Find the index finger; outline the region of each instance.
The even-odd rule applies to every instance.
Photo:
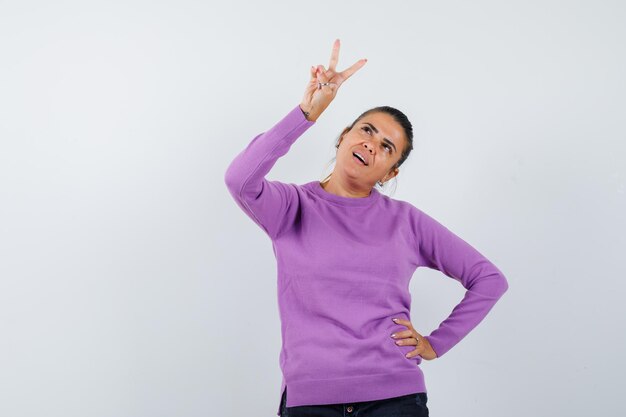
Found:
[[[340,40],[336,39],[333,44],[333,47],[329,64],[329,70],[336,71],[336,66],[338,62],[338,57],[340,46]]]
[[[344,80],[346,80],[362,67],[364,66],[367,61],[367,59],[361,59],[351,66],[345,70],[340,73],[344,78]]]

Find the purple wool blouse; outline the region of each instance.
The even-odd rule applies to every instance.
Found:
[[[277,263],[277,290],[282,340],[279,362],[283,377],[277,404],[288,385],[287,407],[369,401],[427,391],[419,354],[411,359],[404,356],[416,346],[397,346],[390,334],[407,328],[392,321],[395,317],[410,320],[411,296],[408,285],[417,267],[436,269],[456,280],[468,291],[451,313],[427,338],[439,359],[481,322],[509,287],[502,272],[482,254],[433,218],[408,202],[388,197],[373,188],[367,197],[357,198],[339,196],[323,190],[319,181],[297,184],[266,180],[266,176],[279,158],[287,153],[293,143],[316,122],[307,120],[298,104],[281,120],[268,130],[257,135],[232,161],[226,170],[224,179],[228,190],[241,210],[270,237]]]

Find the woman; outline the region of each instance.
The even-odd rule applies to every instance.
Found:
[[[441,357],[471,331],[487,314],[508,288],[508,283],[501,271],[473,247],[412,204],[383,195],[375,188],[398,175],[400,166],[412,149],[412,127],[405,115],[391,107],[377,107],[359,116],[338,138],[336,164],[327,182],[312,181],[301,185],[269,180],[265,178],[275,163],[308,128],[312,126],[334,98],[341,84],[364,65],[367,60],[360,60],[342,72],[336,71],[340,44],[335,40],[328,70],[321,66],[311,67],[310,80],[301,103],[270,129],[256,136],[230,164],[224,176],[228,189],[238,205],[271,239],[277,261],[279,309],[283,342],[279,360],[283,376],[277,416],[342,416],[376,417],[428,415],[426,387],[420,362]],[[415,329],[410,318],[411,296],[409,290],[410,279],[417,267],[433,268],[460,282],[467,290],[464,298],[431,335],[424,336]]]

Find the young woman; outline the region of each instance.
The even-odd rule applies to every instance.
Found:
[[[338,138],[335,168],[325,180],[298,184],[270,181],[265,178],[278,158],[286,154],[292,145],[319,117],[335,97],[340,86],[367,62],[361,59],[341,73],[336,70],[340,43],[335,40],[328,69],[320,65],[311,68],[310,79],[301,103],[270,129],[257,135],[232,161],[225,174],[225,182],[236,203],[271,239],[277,262],[277,283],[282,342],[279,361],[283,376],[276,415],[283,417],[346,417],[428,416],[426,386],[420,362],[441,357],[478,325],[508,288],[508,282],[500,270],[473,247],[434,219],[408,202],[387,197],[375,188],[399,174],[399,167],[411,152],[413,136],[411,124],[402,111],[386,106],[373,108],[360,115]],[[463,299],[431,335],[423,336],[413,325],[410,317],[411,297],[408,284],[417,267],[436,269],[461,283],[467,290]]]

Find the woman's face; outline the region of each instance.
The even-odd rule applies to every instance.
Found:
[[[372,187],[380,180],[386,181],[394,177],[399,172],[398,168],[390,171],[400,159],[406,143],[402,127],[391,115],[381,112],[375,112],[364,117],[355,124],[352,129],[344,133],[338,147],[335,169],[342,170],[347,179],[352,179]],[[365,161],[365,165],[359,160],[355,153],[360,154]]]

